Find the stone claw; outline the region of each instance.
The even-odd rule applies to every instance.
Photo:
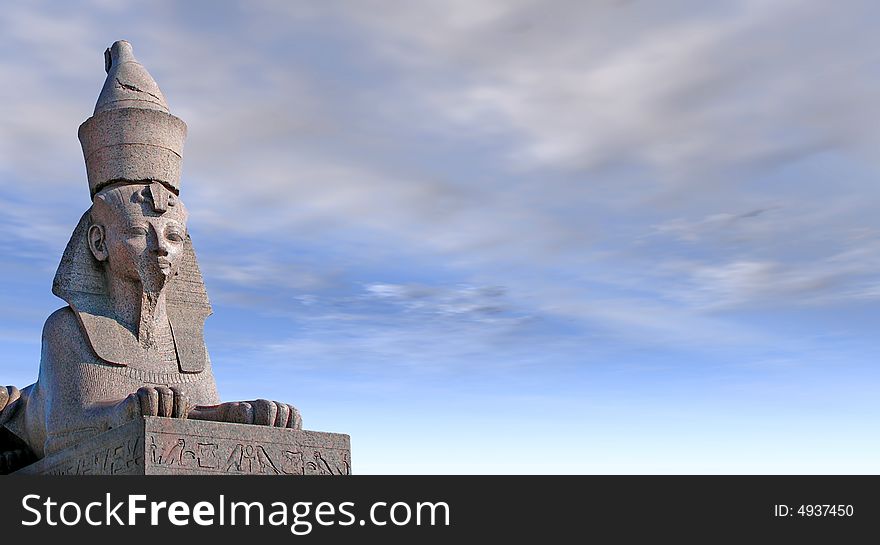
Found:
[[[12,410],[5,410],[8,408],[20,398],[20,392],[15,386],[8,386],[4,387],[0,386],[0,426],[11,418],[12,414]]]
[[[279,402],[262,399],[239,402],[223,403],[223,420],[227,422],[297,429],[302,429],[302,419],[298,410],[291,405]]]
[[[302,418],[301,414],[297,408],[289,404],[288,406],[290,410],[288,419],[285,427],[294,429],[301,430],[303,425]]]
[[[225,409],[224,414],[224,420],[228,422],[247,424],[253,423],[254,419],[254,411],[252,405],[247,402],[231,402],[229,403],[224,403],[223,405]]]
[[[132,396],[136,397],[140,416],[153,416],[177,418],[187,418],[189,411],[189,404],[186,394],[176,386],[170,386],[160,385],[156,386],[143,386]]]

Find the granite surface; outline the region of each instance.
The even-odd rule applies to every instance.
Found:
[[[249,425],[155,417],[141,417],[48,457],[13,473],[17,475],[316,475],[346,475],[351,473],[351,452],[349,435],[342,434]]]

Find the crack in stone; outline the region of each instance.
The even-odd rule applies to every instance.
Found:
[[[163,102],[161,98],[147,91],[145,91],[133,85],[121,82],[119,78],[115,78],[116,84],[120,87],[124,89],[136,92],[141,93],[147,94],[158,100],[160,103]]]

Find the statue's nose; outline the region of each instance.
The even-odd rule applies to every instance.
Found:
[[[157,238],[157,252],[159,256],[167,256],[169,252],[168,249],[168,243],[163,237],[159,236]]]
[[[156,252],[160,256],[167,256],[169,252],[168,246],[169,242],[164,238],[156,228],[157,227],[151,225],[150,230],[150,237],[149,237],[151,249]]]

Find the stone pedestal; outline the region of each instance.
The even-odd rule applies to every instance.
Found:
[[[20,470],[14,474],[60,475],[68,474],[189,475],[272,475],[351,474],[350,439],[348,435],[260,426],[154,417],[142,417],[68,449],[54,454]]]

